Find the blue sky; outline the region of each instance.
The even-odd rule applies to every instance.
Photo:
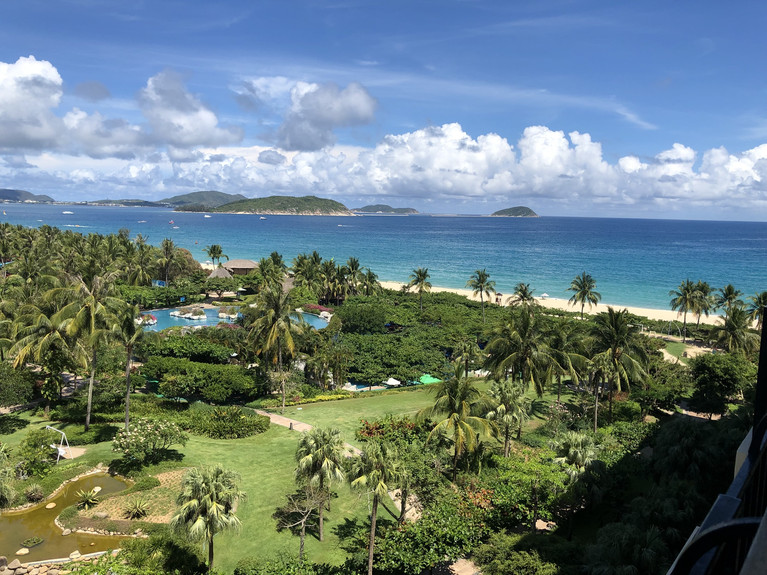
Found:
[[[719,219],[766,219],[767,211],[767,68],[765,64],[767,4],[761,2],[523,2],[467,0],[414,1],[142,2],[4,0],[0,5],[0,187],[23,189],[61,199],[158,198],[207,188],[253,196],[284,194],[329,196],[352,207],[380,202],[438,213],[485,213],[515,205],[528,205],[542,214]]]

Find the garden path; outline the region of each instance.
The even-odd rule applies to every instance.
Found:
[[[304,432],[308,431],[312,429],[311,425],[297,420],[291,419],[281,415],[257,409],[255,411],[260,415],[269,417],[272,424],[283,426],[295,431]],[[347,455],[351,454],[356,455],[361,454],[361,450],[348,443],[344,443],[347,450]]]

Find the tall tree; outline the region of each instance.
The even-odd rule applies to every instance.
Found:
[[[220,262],[221,258],[226,258],[227,262],[229,260],[229,256],[223,253],[222,245],[217,244],[213,244],[206,247],[204,251],[208,256],[211,260],[214,266],[218,262]]]
[[[696,289],[696,285],[688,278],[680,284],[676,290],[669,291],[669,295],[672,296],[670,303],[672,311],[677,311],[683,315],[683,342],[686,342],[686,321],[688,312],[694,312],[702,307],[699,304],[701,297],[701,292]]]
[[[415,288],[419,295],[419,303],[420,311],[423,312],[422,300],[424,292],[430,292],[432,285],[428,280],[430,276],[428,272],[428,268],[423,268],[419,267],[412,272],[410,276],[410,280],[407,285],[408,289]]]
[[[451,435],[453,442],[453,458],[452,481],[456,480],[459,458],[464,452],[471,451],[476,447],[479,437],[488,435],[491,429],[489,422],[482,416],[490,409],[491,405],[478,388],[465,377],[462,361],[455,361],[453,376],[432,386],[436,398],[433,405],[420,411],[419,418],[426,419],[439,418],[429,435],[429,440],[444,434]]]
[[[561,385],[563,376],[570,376],[572,382],[577,385],[579,381],[579,374],[584,373],[588,360],[585,353],[585,332],[578,323],[571,319],[563,319],[554,324],[546,333],[548,347],[555,362],[553,366],[557,382],[557,403],[561,403]]]
[[[177,249],[173,241],[169,237],[162,240],[160,248],[160,256],[157,261],[157,264],[161,270],[163,279],[168,286],[172,270],[180,265],[180,257]]]
[[[245,497],[238,484],[239,476],[235,472],[227,470],[218,464],[212,467],[193,468],[187,472],[182,483],[182,490],[177,499],[177,503],[180,507],[169,523],[173,529],[185,529],[192,539],[201,540],[208,548],[208,570],[212,571],[214,556],[214,536],[223,531],[239,527],[241,523],[234,510],[235,506],[239,500]]]
[[[757,330],[762,330],[764,319],[763,315],[765,306],[767,308],[767,291],[763,291],[761,292],[756,292],[754,296],[749,296],[749,301],[748,312],[752,320],[757,322]]]
[[[584,316],[584,308],[587,302],[590,308],[601,300],[601,294],[596,291],[596,280],[584,271],[581,275],[575,277],[567,290],[575,293],[568,301],[574,305],[578,302],[581,306],[581,320]]]
[[[368,561],[368,575],[373,575],[373,562],[375,543],[375,536],[378,508],[381,499],[387,497],[390,489],[397,483],[399,472],[395,455],[392,448],[386,444],[380,444],[376,442],[370,442],[362,453],[352,461],[350,477],[352,488],[363,490],[372,495],[371,516],[371,525],[369,538]]]
[[[379,293],[381,290],[381,285],[376,274],[368,268],[364,268],[366,270],[363,274],[361,284],[360,286],[365,296],[370,296]]]
[[[714,298],[716,309],[724,310],[726,312],[734,307],[743,307],[745,302],[741,299],[743,292],[735,288],[731,283],[721,288],[719,288]]]
[[[710,314],[714,305],[714,301],[712,293],[712,288],[706,281],[698,280],[695,285],[695,289],[698,293],[698,296],[695,301],[693,312],[697,318],[696,326],[700,326],[700,320],[702,315],[709,317]]]
[[[480,295],[482,313],[483,321],[483,325],[485,322],[485,314],[484,299],[485,297],[490,298],[495,292],[495,281],[489,279],[490,275],[484,267],[483,269],[475,271],[467,282],[467,287],[471,288],[474,295]]]
[[[515,286],[513,294],[509,297],[507,301],[510,306],[514,307],[518,306],[527,309],[532,313],[536,303],[534,295],[535,290],[531,289],[529,284],[521,282]]]
[[[759,349],[759,337],[755,332],[750,329],[751,320],[751,316],[745,308],[736,305],[728,308],[721,324],[715,328],[715,335],[717,344],[728,351],[733,352],[741,352],[750,353]]]
[[[518,439],[520,438],[523,423],[529,418],[530,402],[525,396],[524,388],[520,382],[511,380],[493,380],[489,394],[497,405],[485,416],[491,421],[495,422],[504,443],[503,452],[504,457],[509,457],[511,446],[511,433],[516,430]]]
[[[336,429],[313,428],[301,435],[296,453],[297,467],[295,473],[296,479],[300,482],[305,482],[317,488],[320,495],[324,497],[323,504],[319,506],[319,540],[324,541],[324,511],[325,503],[330,501],[330,486],[335,481],[343,481],[345,477],[343,466],[345,447],[340,430]]]

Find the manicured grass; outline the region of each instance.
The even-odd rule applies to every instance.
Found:
[[[690,361],[687,357],[683,357],[684,352],[687,350],[687,345],[681,342],[667,341],[666,344],[666,351],[670,354],[677,358],[684,363],[686,364]]]

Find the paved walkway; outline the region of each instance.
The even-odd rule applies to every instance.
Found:
[[[305,432],[312,429],[311,425],[297,420],[291,419],[281,415],[257,409],[253,410],[260,415],[269,417],[272,424],[282,426],[298,432]],[[358,448],[348,443],[344,443],[348,452],[347,457],[351,454],[356,455],[361,454],[361,450]]]

